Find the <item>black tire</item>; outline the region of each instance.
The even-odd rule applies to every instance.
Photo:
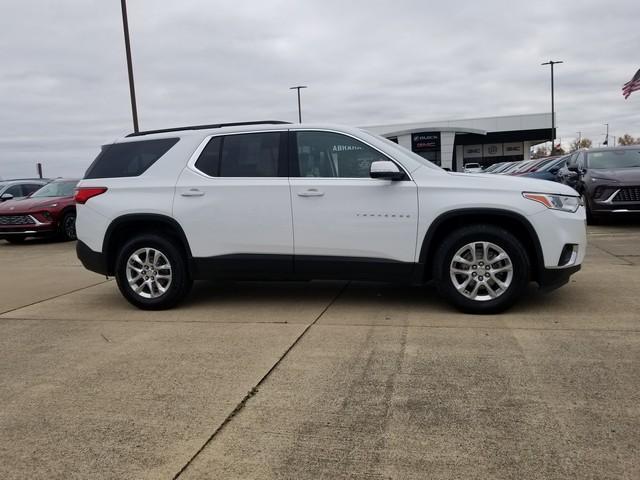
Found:
[[[477,314],[490,314],[502,312],[512,306],[522,295],[530,280],[530,261],[525,249],[519,240],[505,229],[489,225],[472,225],[458,229],[445,238],[435,255],[434,262],[434,276],[439,292],[458,309],[466,313]],[[463,247],[474,242],[490,242],[503,250],[510,258],[513,271],[510,285],[495,298],[487,300],[476,300],[469,298],[457,290],[451,278],[450,269],[454,255]],[[483,289],[484,293],[488,294],[488,290]]]
[[[591,210],[587,197],[583,193],[582,198],[584,204],[586,215],[587,224],[590,225],[596,225],[600,223],[600,218],[594,215]]]
[[[115,275],[119,289],[123,295],[132,305],[145,310],[162,310],[172,308],[186,297],[190,290],[193,282],[189,275],[186,259],[182,251],[173,244],[171,239],[157,234],[150,233],[138,236],[129,241],[119,250],[116,262]],[[127,262],[133,253],[142,248],[153,248],[165,256],[170,265],[171,280],[165,292],[154,298],[145,298],[133,290],[127,277]]]
[[[68,241],[76,240],[77,236],[76,235],[75,222],[76,224],[76,214],[73,210],[69,212],[65,213],[59,223],[59,235],[61,239]]]
[[[9,237],[5,237],[5,240],[10,243],[13,244],[22,244],[26,241],[26,237],[22,236],[11,236]]]

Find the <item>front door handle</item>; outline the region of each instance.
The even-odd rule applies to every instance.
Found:
[[[298,196],[305,197],[309,197],[324,196],[324,192],[314,188],[312,188],[307,190],[303,191],[297,193]]]
[[[181,196],[186,197],[198,197],[203,196],[206,194],[205,193],[197,189],[191,189],[187,191],[182,193],[181,192]]]

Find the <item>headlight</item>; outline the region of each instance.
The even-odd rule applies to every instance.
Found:
[[[553,194],[535,193],[523,192],[523,196],[528,199],[538,202],[551,209],[575,213],[582,204],[581,197]]]

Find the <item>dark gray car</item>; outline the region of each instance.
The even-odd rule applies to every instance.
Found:
[[[562,182],[575,188],[582,196],[587,212],[588,222],[593,223],[605,215],[611,215],[640,214],[640,145],[632,145],[623,147],[599,148],[577,151],[571,156],[561,174]]]

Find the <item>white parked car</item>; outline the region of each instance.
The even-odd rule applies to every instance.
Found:
[[[464,166],[464,170],[463,168],[464,173],[481,173],[483,169],[481,165],[477,163],[466,163]]]
[[[126,300],[143,309],[171,308],[186,296],[194,279],[347,279],[422,284],[434,280],[441,294],[464,312],[487,313],[505,310],[521,296],[530,280],[547,289],[563,285],[580,267],[586,249],[585,212],[577,193],[565,185],[532,179],[450,173],[394,143],[360,129],[327,125],[286,124],[281,121],[175,129],[133,134],[103,147],[77,188],[77,253],[86,268],[115,278]]]

